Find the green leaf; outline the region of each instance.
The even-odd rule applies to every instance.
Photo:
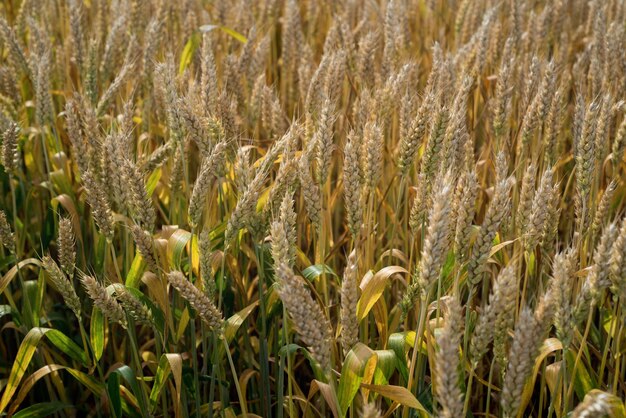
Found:
[[[208,24],[200,27],[199,30],[202,32],[209,32],[215,29],[221,30],[225,33],[242,43],[247,43],[247,38],[243,35],[236,31],[230,28],[224,26]]]
[[[140,287],[143,267],[143,259],[138,251],[134,258],[129,271],[126,278],[125,283],[125,287],[136,288]]]
[[[22,269],[26,266],[30,264],[37,266],[41,266],[41,262],[37,259],[33,258],[29,258],[18,263],[17,265],[12,267],[0,280],[0,293],[3,293],[5,289],[8,285],[15,277],[17,275],[18,269]]]
[[[200,44],[201,38],[199,33],[194,33],[190,38],[186,44],[181,55],[180,63],[179,68],[179,74],[183,74],[184,72],[191,62],[194,54]]]
[[[104,348],[104,315],[98,308],[94,306],[92,312],[90,327],[90,339],[92,348],[94,352],[94,362],[98,362],[102,356]]]
[[[390,278],[399,273],[408,274],[408,272],[405,268],[398,266],[388,266],[383,268],[373,275],[369,281],[365,285],[357,306],[357,318],[360,322],[367,315],[374,305],[382,295]]]
[[[28,407],[18,412],[13,415],[14,418],[33,418],[46,417],[50,416],[59,411],[68,408],[73,408],[72,405],[59,402],[46,402],[42,403],[39,403]]]
[[[315,264],[317,265],[312,265],[304,269],[302,272],[303,277],[309,281],[312,281],[325,273],[338,277],[332,268],[327,265],[323,264]]]
[[[167,250],[167,254],[170,265],[173,269],[180,270],[180,265],[183,253],[188,243],[191,239],[192,235],[191,233],[185,230],[181,229],[177,229],[170,237],[168,241]]]
[[[136,377],[134,372],[131,368],[126,365],[123,365],[115,370],[111,373],[117,373],[121,375],[124,379],[130,386],[131,390],[135,397],[140,397],[140,388]]]
[[[427,412],[426,410],[410,391],[404,387],[389,385],[377,385],[361,384],[361,386],[371,391],[379,394],[398,403],[420,411]]]
[[[169,377],[170,371],[173,375],[176,388],[177,408],[180,407],[180,398],[182,387],[182,355],[175,353],[162,354],[155,376],[155,380],[150,395],[150,408],[153,413],[158,404],[158,398]]]
[[[345,416],[354,398],[358,392],[361,383],[368,368],[372,374],[378,361],[376,353],[368,347],[361,343],[357,343],[348,353],[343,364],[337,394],[341,416]]]
[[[116,373],[111,373],[108,378],[107,385],[107,390],[112,407],[112,411],[115,417],[121,417],[121,412],[122,406],[121,402],[120,385],[120,374]]]
[[[67,355],[87,366],[88,362],[86,354],[72,341],[66,336],[59,331],[47,328],[41,328],[37,327],[30,330],[25,337],[20,346],[12,367],[4,393],[0,401],[0,413],[6,408],[17,388],[29,364],[41,338],[45,335],[49,341]]]
[[[243,322],[249,315],[257,306],[259,302],[256,301],[240,311],[236,313],[226,320],[225,325],[224,336],[229,344],[233,339],[237,331]]]
[[[161,168],[158,168],[152,172],[148,179],[146,183],[146,191],[148,196],[152,196],[161,177],[162,172]]]

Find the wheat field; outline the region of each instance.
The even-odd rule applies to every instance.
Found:
[[[0,416],[27,417],[487,417],[626,417],[626,163],[626,1],[620,0],[2,0],[0,14]]]

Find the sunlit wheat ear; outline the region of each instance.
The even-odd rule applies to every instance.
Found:
[[[72,278],[75,267],[76,254],[74,234],[71,221],[69,218],[61,218],[59,221],[59,234],[58,238],[59,256],[61,267],[65,273],[70,278]]]
[[[550,295],[546,294],[539,302],[534,312],[527,307],[522,308],[516,325],[512,345],[508,357],[508,363],[500,402],[504,417],[513,418],[518,414],[521,402],[524,385],[531,372],[536,357],[543,342],[547,326],[552,321],[553,307]]]
[[[434,95],[428,94],[423,100],[416,115],[411,123],[406,136],[401,138],[398,161],[398,166],[402,174],[406,175],[414,163],[415,158],[418,149],[423,140],[428,128],[428,122],[434,101]]]
[[[343,275],[341,287],[341,302],[340,321],[342,329],[342,347],[346,354],[359,339],[359,326],[357,318],[358,286],[356,250],[352,250],[354,251],[349,255],[347,264]]]
[[[350,131],[344,151],[343,174],[343,191],[348,227],[353,238],[356,237],[361,228],[363,213],[363,193],[361,181],[359,174],[359,146],[355,131]]]
[[[313,226],[317,229],[321,227],[321,193],[319,187],[315,183],[311,174],[310,163],[307,156],[303,155],[300,159],[299,164],[299,171],[298,171],[302,196],[304,200],[306,210]]]
[[[493,289],[488,304],[479,317],[471,340],[470,349],[470,359],[473,367],[475,367],[487,351],[489,345],[492,341],[496,332],[500,335],[506,335],[511,324],[504,324],[504,316],[514,312],[517,298],[518,290],[517,286],[518,282],[516,262],[512,262],[504,269],[500,273],[495,281]]]
[[[218,309],[208,297],[188,280],[185,277],[180,271],[175,271],[168,274],[168,282],[178,291],[182,297],[188,301],[201,318],[209,327],[212,330],[220,331],[223,324],[223,318],[221,313]]]
[[[7,220],[6,213],[2,210],[0,210],[0,244],[10,251],[15,253],[16,245],[15,237]]]
[[[380,126],[375,123],[369,123],[364,127],[363,149],[363,164],[364,186],[371,191],[373,191],[381,178],[383,165],[383,150],[384,140]]]
[[[611,272],[610,276],[611,280],[611,291],[614,295],[616,297],[623,299],[626,297],[626,217],[621,222],[621,226],[617,238],[616,238],[611,251],[611,258],[610,262],[611,268]]]
[[[533,199],[535,191],[536,169],[534,163],[531,163],[524,172],[521,189],[519,195],[519,200],[517,208],[516,217],[515,221],[517,230],[521,233],[525,233],[528,226],[528,221],[531,215]]]
[[[286,193],[280,207],[280,213],[278,219],[272,222],[271,229],[272,242],[271,247],[272,257],[274,261],[274,266],[277,267],[283,264],[292,267],[295,262],[295,238],[296,240],[295,229],[296,215],[293,209],[293,199],[290,193]]]
[[[19,166],[18,141],[18,138],[20,130],[19,126],[15,123],[10,123],[8,128],[4,131],[2,135],[1,158],[1,163],[7,173],[17,174]]]
[[[197,227],[199,223],[204,210],[204,206],[209,189],[212,183],[212,179],[217,176],[217,171],[220,161],[223,157],[227,146],[226,142],[220,142],[213,148],[211,152],[203,161],[198,176],[194,185],[191,198],[189,203],[188,214],[192,227]]]
[[[135,164],[128,159],[124,159],[122,165],[122,180],[128,185],[130,201],[127,203],[132,214],[142,228],[149,232],[153,231],[156,221],[156,214],[150,197],[144,183],[143,176],[139,172]]]
[[[334,106],[330,100],[326,99],[322,105],[322,110],[318,120],[317,127],[312,140],[316,142],[316,180],[319,185],[325,184],[328,177],[331,166],[331,158],[336,147],[333,141],[333,126],[335,118],[334,111]]]
[[[329,372],[331,368],[331,347],[332,335],[330,322],[317,302],[313,299],[305,281],[302,277],[295,275],[289,267],[283,264],[277,268],[276,272],[279,280],[279,295],[291,318],[301,339],[308,347],[313,357],[325,372]]]
[[[626,118],[624,118],[619,126],[612,145],[611,161],[614,167],[617,167],[623,160],[624,155],[624,151],[626,148]]]
[[[574,317],[574,307],[572,306],[571,297],[573,286],[573,278],[576,268],[575,252],[571,249],[564,253],[560,253],[555,256],[553,263],[552,280],[550,284],[550,291],[552,295],[552,302],[555,307],[555,311],[553,321],[556,331],[557,336],[564,346],[568,346],[573,336],[573,331],[575,326]]]
[[[526,232],[525,239],[525,245],[526,251],[532,251],[539,242],[548,218],[548,208],[551,200],[553,189],[552,181],[553,173],[551,169],[547,169],[543,174],[541,180],[540,185],[533,200],[530,216],[528,219],[528,224],[525,228]]]
[[[92,300],[95,307],[99,309],[111,322],[117,322],[125,328],[127,324],[125,315],[122,306],[107,292],[106,288],[99,283],[94,277],[88,275],[80,274],[80,279],[86,292]]]
[[[112,241],[114,233],[114,220],[109,201],[105,192],[95,178],[90,169],[89,171],[82,173],[85,189],[87,190],[87,201],[90,206],[92,215],[99,230],[105,236],[107,240]]]
[[[74,313],[79,320],[81,320],[81,303],[71,282],[63,272],[58,265],[50,256],[47,255],[42,258],[42,264],[58,292],[62,295],[66,304]]]
[[[588,208],[587,208],[595,163],[595,130],[596,126],[595,122],[598,112],[599,104],[593,101],[584,112],[582,121],[577,123],[581,125],[579,137],[576,137],[575,156],[576,191],[575,202],[576,206],[577,222],[580,229],[585,227],[587,219]]]
[[[447,299],[448,314],[445,318],[445,323],[442,332],[437,339],[439,347],[439,351],[435,358],[435,368],[436,388],[437,399],[442,409],[439,416],[448,418],[461,417],[463,414],[463,396],[458,384],[459,380],[460,352],[459,347],[463,331],[463,319],[461,309],[457,300],[453,297]]]
[[[495,186],[494,194],[488,208],[477,238],[472,248],[472,251],[467,270],[468,274],[468,281],[470,285],[475,286],[482,280],[485,269],[485,265],[489,255],[493,241],[504,218],[508,215],[510,208],[510,200],[509,196],[510,182],[506,179],[501,179]]]
[[[15,72],[20,71],[27,75],[32,81],[30,69],[22,47],[19,42],[13,29],[9,25],[3,16],[0,20],[0,33],[9,50],[8,58]]]
[[[455,221],[454,240],[455,254],[461,262],[467,259],[470,241],[471,231],[476,209],[476,201],[480,187],[475,170],[464,172],[457,185],[457,196],[455,212]]]
[[[256,205],[264,183],[267,176],[267,171],[260,167],[252,181],[241,195],[234,210],[231,214],[226,227],[225,238],[226,245],[230,245],[238,231],[244,227],[249,225],[256,212]]]
[[[453,221],[450,216],[451,210],[451,201],[453,186],[450,181],[450,176],[448,175],[438,182],[437,188],[433,201],[433,205],[429,214],[429,224],[424,242],[419,265],[415,271],[413,282],[409,286],[401,302],[401,307],[405,315],[412,308],[415,301],[418,297],[424,297],[428,294],[430,287],[437,279],[450,245],[450,228]]]
[[[603,225],[610,219],[610,212],[612,200],[615,194],[618,185],[618,181],[614,178],[606,187],[598,204],[595,212],[593,220],[591,224],[591,233],[595,236]]]
[[[213,300],[217,290],[216,287],[216,283],[213,274],[211,263],[211,241],[208,228],[205,228],[200,234],[198,238],[199,264],[199,269],[202,280],[202,289],[209,299]]]

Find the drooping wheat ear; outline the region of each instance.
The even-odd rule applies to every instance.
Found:
[[[626,117],[624,117],[618,129],[614,140],[612,146],[612,151],[611,160],[614,167],[617,167],[623,160],[624,155],[624,151],[626,147]]]
[[[156,213],[151,198],[148,194],[143,178],[136,165],[126,158],[124,158],[122,164],[122,180],[128,186],[130,200],[128,204],[130,211],[134,216],[136,220],[142,228],[150,232],[153,230],[156,222]]]
[[[153,314],[150,308],[133,295],[125,288],[122,287],[115,290],[115,294],[117,298],[127,315],[129,315],[135,322],[146,325],[151,326],[154,324]]]
[[[591,226],[591,234],[595,236],[598,232],[606,223],[607,219],[610,219],[609,213],[611,204],[617,187],[618,183],[617,179],[613,179],[607,186],[604,191],[600,200],[597,206]]]
[[[1,163],[7,173],[16,174],[18,170],[19,165],[18,142],[18,138],[20,130],[19,125],[11,121],[8,128],[4,132],[2,136]]]
[[[92,214],[97,226],[101,233],[105,236],[107,240],[112,241],[114,233],[114,220],[109,201],[105,191],[97,181],[94,176],[91,169],[82,174],[85,187],[87,191],[87,200],[91,208]]]
[[[21,71],[28,76],[32,80],[28,61],[24,54],[24,50],[20,44],[13,29],[9,25],[3,16],[0,20],[0,34],[1,34],[5,44],[9,50],[8,58],[15,72]]]
[[[533,200],[532,207],[526,230],[525,239],[525,248],[528,252],[532,251],[540,240],[548,218],[548,207],[551,201],[553,190],[552,180],[553,174],[552,169],[550,167],[543,173],[539,187]]]
[[[552,280],[550,284],[550,291],[555,308],[553,322],[556,330],[557,338],[562,342],[564,347],[568,347],[572,337],[575,325],[574,318],[574,308],[572,305],[571,298],[573,283],[573,278],[576,267],[576,261],[574,258],[574,251],[570,249],[568,252],[557,254],[554,259],[553,264]]]
[[[208,297],[188,280],[185,277],[182,272],[176,271],[168,273],[168,282],[185,298],[198,314],[203,321],[208,325],[210,329],[220,332],[223,324],[223,317],[219,310]]]
[[[468,283],[474,287],[482,280],[486,262],[489,257],[492,243],[504,218],[508,215],[510,208],[510,201],[509,196],[510,182],[506,179],[501,179],[495,186],[493,198],[490,203],[478,236],[472,248],[472,253],[468,265]]]
[[[226,150],[227,146],[227,142],[219,142],[213,149],[209,155],[203,160],[200,171],[194,185],[189,205],[188,212],[190,223],[192,227],[197,227],[199,223],[204,210],[204,206],[208,192],[210,188],[212,180],[217,174],[217,169]]]
[[[80,279],[86,292],[92,300],[95,307],[99,309],[111,322],[116,322],[126,329],[127,323],[124,312],[120,304],[107,292],[106,288],[99,283],[94,277],[88,275],[80,274]]]
[[[459,354],[459,346],[464,322],[461,311],[461,307],[455,298],[451,297],[447,301],[448,312],[442,332],[437,340],[439,347],[439,351],[436,356],[435,361],[436,377],[436,391],[437,399],[442,408],[439,416],[447,418],[461,417],[463,414],[463,396],[458,384],[459,378],[459,370],[460,363]]]
[[[16,247],[16,243],[15,238],[7,219],[6,215],[4,211],[0,209],[0,244],[12,252],[15,252]]]
[[[511,262],[506,268],[501,271],[496,280],[488,304],[483,313],[479,316],[470,345],[470,358],[472,367],[476,367],[478,363],[487,351],[489,345],[497,332],[499,336],[506,336],[510,327],[509,318],[515,320],[509,313],[514,314],[518,290],[518,286],[517,267],[515,262]],[[505,321],[506,315],[510,316]]]
[[[57,264],[50,256],[47,255],[42,258],[42,264],[58,292],[62,295],[66,304],[74,313],[80,322],[81,305],[80,301],[72,284],[70,281]]]
[[[358,287],[356,250],[353,251],[348,258],[346,267],[343,275],[341,291],[341,309],[340,320],[342,328],[342,344],[344,352],[346,354],[359,339],[358,321],[356,316],[357,312],[358,292]]]
[[[331,159],[335,146],[333,142],[333,126],[335,119],[334,110],[334,106],[330,99],[326,98],[322,105],[322,109],[313,138],[316,144],[316,179],[319,185],[325,184],[328,177],[331,163]]]
[[[319,188],[312,178],[309,159],[307,155],[301,155],[299,162],[299,177],[302,195],[304,199],[305,207],[312,224],[316,229],[320,227],[321,223],[321,193]]]
[[[254,178],[240,197],[235,208],[231,214],[226,227],[225,238],[226,246],[230,244],[239,230],[245,226],[249,226],[252,219],[256,213],[256,205],[268,172],[262,166],[258,169]]]
[[[576,408],[573,411],[571,417],[574,418],[589,418],[611,416],[611,414],[614,409],[614,402],[611,401],[611,396],[607,393],[597,390],[593,390],[586,394],[582,402],[578,404]]]
[[[419,108],[415,117],[411,123],[406,136],[401,138],[398,162],[398,166],[402,175],[406,175],[414,163],[415,157],[418,149],[423,140],[428,128],[428,121],[431,115],[432,107],[435,100],[433,95],[429,92],[423,100]]]
[[[361,181],[359,174],[359,147],[355,131],[350,131],[344,151],[343,182],[344,202],[345,202],[348,227],[354,239],[359,232],[362,223],[363,211],[363,193]]]
[[[470,241],[470,234],[475,215],[476,201],[478,195],[479,185],[476,173],[474,170],[464,172],[457,185],[457,191],[456,208],[454,217],[456,225],[454,238],[455,252],[460,262],[464,262],[467,258]]]
[[[412,307],[417,297],[425,297],[428,293],[432,284],[436,281],[439,276],[442,265],[450,245],[450,228],[452,224],[450,199],[452,194],[453,187],[449,174],[439,180],[433,201],[433,205],[429,213],[429,223],[421,255],[421,260],[414,273],[415,279],[409,286],[401,302],[401,307],[405,315]]]
[[[76,255],[74,235],[71,222],[69,218],[63,218],[59,220],[59,234],[58,238],[59,258],[62,269],[70,279],[74,273]]]
[[[211,241],[208,228],[205,228],[200,234],[198,239],[199,261],[199,267],[203,290],[209,299],[213,300],[217,290],[213,274],[211,263],[211,258],[212,254],[211,247]]]
[[[360,416],[362,418],[382,418],[382,415],[380,411],[377,407],[375,403],[368,403],[364,405],[363,406]]]
[[[131,228],[132,235],[138,250],[142,257],[144,259],[149,270],[155,274],[159,272],[158,264],[157,264],[153,248],[153,239],[151,233],[142,229],[140,226],[135,224]]]
[[[364,186],[371,191],[374,190],[382,174],[383,164],[383,152],[384,140],[381,128],[378,124],[371,122],[364,127],[363,152],[363,164]]]
[[[525,234],[528,226],[528,221],[531,215],[533,198],[535,191],[536,169],[534,163],[531,163],[526,170],[523,177],[521,190],[519,196],[519,201],[517,209],[515,222],[517,231],[521,234]]]
[[[301,339],[309,348],[311,354],[325,372],[330,372],[331,366],[331,343],[332,335],[330,322],[319,305],[312,297],[303,278],[294,274],[290,268],[283,264],[278,267],[276,272],[279,279],[279,295],[288,312]]]

